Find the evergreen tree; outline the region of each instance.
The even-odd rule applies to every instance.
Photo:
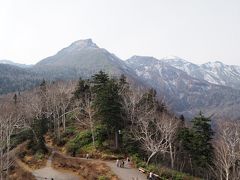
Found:
[[[78,84],[76,90],[74,92],[74,98],[78,99],[82,99],[84,95],[85,91],[87,91],[89,89],[89,85],[87,84],[85,80],[83,80],[80,78],[78,82]]]
[[[32,142],[29,143],[33,143],[33,150],[36,151],[43,153],[47,153],[47,149],[45,143],[44,135],[47,133],[48,129],[48,120],[46,116],[46,103],[47,99],[46,95],[47,91],[46,81],[44,79],[40,85],[40,90],[39,94],[41,99],[42,107],[41,114],[39,118],[35,119],[33,124],[32,127],[34,133],[32,136]]]
[[[147,112],[154,109],[154,111],[156,111],[163,112],[165,109],[165,105],[158,102],[160,101],[157,100],[156,91],[155,89],[150,89],[149,91],[144,94],[143,95],[138,104],[136,105],[140,108],[145,108],[142,110]]]
[[[109,77],[108,74],[104,73],[106,72],[101,71],[100,72],[92,76],[93,90],[96,94],[97,91],[98,93],[104,89],[106,85],[109,81]]]
[[[122,117],[124,121],[123,124],[124,128],[128,128],[128,124],[129,125],[131,124],[130,117],[131,115],[129,109],[130,111],[129,106],[130,102],[131,104],[130,99],[130,95],[131,97],[132,93],[130,89],[129,82],[128,84],[126,76],[122,74],[120,77],[118,82],[119,86],[119,96],[121,96],[121,104],[123,108],[122,113]]]
[[[211,119],[206,117],[200,112],[200,114],[191,121],[193,125],[194,126],[190,129],[186,128],[181,132],[181,137],[184,149],[188,152],[193,162],[194,167],[197,169],[205,169],[212,163],[213,149],[213,148],[210,141],[211,141],[213,135],[213,131],[211,127]]]
[[[32,134],[30,145],[33,147],[34,152],[47,153],[48,151],[46,147],[45,142],[44,136],[47,131],[47,126],[46,121],[48,120],[43,118],[45,117],[41,117],[40,119],[35,119],[33,124],[32,127],[34,134]]]
[[[93,78],[93,82],[94,84],[93,89],[95,94],[94,105],[94,106],[96,110],[96,114],[95,115],[98,120],[107,127],[108,132],[109,136],[115,133],[115,138],[116,148],[118,148],[118,131],[122,129],[123,127],[122,110],[121,97],[119,94],[119,89],[120,91],[119,85],[116,80],[112,79],[109,79],[108,75],[101,71],[99,73],[94,75]]]

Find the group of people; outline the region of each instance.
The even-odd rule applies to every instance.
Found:
[[[118,158],[116,161],[116,166],[119,167],[124,168],[125,164],[125,163],[124,159],[120,161]],[[126,161],[126,165],[128,165],[130,163],[130,159],[127,157]]]

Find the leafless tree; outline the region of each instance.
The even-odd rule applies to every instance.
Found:
[[[0,177],[2,180],[4,176],[4,172],[5,172],[5,176],[7,180],[9,177],[9,169],[12,165],[14,161],[15,155],[14,151],[10,152],[11,146],[11,137],[16,130],[19,129],[23,128],[24,124],[24,120],[22,114],[18,111],[16,112],[15,110],[19,110],[11,103],[6,103],[1,105],[0,110],[0,141]]]
[[[214,164],[216,169],[215,170],[217,178],[223,180],[223,179],[227,180],[232,179],[230,180],[235,180],[239,179],[240,175],[239,163],[240,161],[240,123],[236,121],[226,121],[218,123],[218,127],[215,139],[214,138],[215,155]]]
[[[149,156],[147,162],[148,165],[150,161],[156,154],[160,153],[162,154],[169,153],[170,155],[172,168],[174,165],[174,158],[175,160],[174,148],[173,144],[175,139],[178,126],[178,121],[165,112],[159,112],[157,106],[157,104],[154,104],[154,107],[148,108],[153,105],[146,104],[145,103],[144,107],[138,108],[140,107],[135,107],[135,116],[133,119],[132,124],[132,128],[131,128],[134,138],[141,143],[141,145],[142,149],[149,153]]]

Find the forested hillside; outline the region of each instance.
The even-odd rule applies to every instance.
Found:
[[[212,119],[199,112],[188,124],[183,116],[178,117],[171,112],[163,101],[158,101],[155,89],[142,91],[130,84],[125,76],[113,78],[101,71],[86,80],[81,79],[76,83],[71,81],[50,83],[44,80],[40,86],[30,91],[26,91],[18,95],[10,94],[1,98],[0,105],[0,132],[1,136],[0,153],[1,167],[0,165],[1,178],[12,177],[15,156],[28,166],[35,166],[44,160],[51,148],[49,142],[53,148],[73,157],[82,157],[88,154],[93,158],[108,159],[121,159],[125,157],[130,157],[132,163],[137,167],[144,168],[147,173],[152,172],[164,179],[186,180],[191,179],[198,179],[190,176],[196,176],[206,179],[226,179],[237,180],[240,174],[239,167],[237,163],[240,159],[239,153],[240,147],[240,126],[239,122],[225,119],[224,123],[215,122],[215,128],[212,129]],[[20,153],[11,149],[24,142],[28,144]],[[110,174],[101,174],[106,171],[94,173],[94,179],[103,176],[110,178]],[[70,165],[63,161],[59,167],[72,169]]]
[[[6,64],[0,64],[0,94],[5,94],[9,92],[23,91],[35,87],[39,84],[42,80],[41,76],[29,71],[30,70],[24,69],[19,67]]]
[[[36,64],[27,68],[22,68],[12,65],[0,64],[0,94],[4,94],[10,92],[16,92],[31,88],[39,84],[39,80],[45,79],[49,81],[76,80],[80,77],[84,79],[88,79],[95,73],[102,70],[108,73],[112,77],[124,74],[134,86],[143,89],[154,88],[157,92],[158,98],[163,99],[170,109],[179,115],[183,114],[186,119],[191,119],[199,110],[203,111],[206,115],[211,116],[216,119],[221,119],[226,116],[231,119],[238,120],[240,116],[239,108],[240,96],[240,91],[238,87],[240,74],[238,66],[230,66],[218,63],[208,64],[200,66],[193,64],[179,58],[171,59],[165,59],[159,60],[155,58],[146,56],[134,56],[126,61],[122,60],[110,52],[103,48],[98,47],[91,39],[86,39],[73,42],[68,47],[64,48],[55,54],[40,61]]]

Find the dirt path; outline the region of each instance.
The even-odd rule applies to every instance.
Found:
[[[52,158],[55,153],[53,149],[52,155],[49,158],[47,162],[46,167],[33,171],[33,175],[35,176],[37,180],[42,180],[47,178],[50,180],[51,180],[52,177],[55,180],[78,180],[81,178],[69,172],[64,172],[60,170],[57,170],[51,167],[52,162]],[[129,167],[121,168],[116,166],[115,162],[111,161],[104,161],[92,159],[88,159],[88,161],[101,162],[105,163],[108,167],[109,166],[112,171],[115,175],[117,175],[120,180],[147,180],[146,175],[143,174],[136,169],[134,168],[127,168]],[[61,154],[64,156],[69,158],[73,158],[74,157],[69,157],[65,155]],[[78,158],[78,159],[82,159],[87,160],[83,158]]]
[[[56,170],[51,167],[47,167],[40,169],[33,172],[33,174],[36,178],[38,180],[48,179],[51,180],[51,177],[54,180],[77,180],[81,179],[79,177],[74,175],[70,173],[64,172],[62,172],[58,170]]]
[[[55,169],[51,167],[52,162],[52,158],[54,153],[54,151],[51,156],[49,158],[47,162],[46,167],[33,171],[33,175],[35,176],[37,180],[49,179],[50,180],[78,180],[81,178],[71,173],[67,172],[63,172]]]
[[[147,179],[146,175],[143,174],[136,169],[134,168],[121,168],[116,166],[115,162],[105,162],[111,169],[120,179],[121,180],[145,180]]]

